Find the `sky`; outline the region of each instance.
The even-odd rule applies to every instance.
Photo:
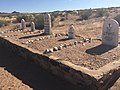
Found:
[[[58,11],[67,10],[75,10],[86,9],[93,8],[114,7],[119,7],[120,5],[120,0],[0,0],[0,12],[11,12],[15,11],[22,12],[47,12],[56,11],[60,10]]]

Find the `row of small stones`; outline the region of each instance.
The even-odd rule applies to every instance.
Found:
[[[71,46],[77,45],[78,44],[82,44],[82,46],[85,46],[85,42],[91,43],[92,39],[90,37],[89,39],[85,39],[82,41],[74,41],[73,43],[65,44],[61,44],[60,46],[51,48],[52,49],[47,49],[43,52],[44,54],[53,53],[55,51],[61,50],[65,48],[67,48]]]
[[[24,30],[11,30],[7,31],[3,31],[1,32],[2,34],[6,33],[15,32],[22,32]]]
[[[65,35],[67,34],[53,34],[55,35],[43,37],[31,40],[25,41],[27,42],[22,42],[22,44],[34,43],[32,42],[36,41],[39,41],[52,38],[55,37],[67,36]]]
[[[22,34],[34,34],[36,32],[28,30],[25,32],[23,31],[25,30],[10,30],[8,31],[2,31],[1,34],[8,33],[12,32],[10,33],[15,32],[22,32]],[[39,34],[40,32],[40,31],[38,32]],[[41,31],[41,32],[42,32],[43,31]]]

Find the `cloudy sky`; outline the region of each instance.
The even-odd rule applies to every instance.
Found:
[[[0,0],[0,12],[10,12],[14,11],[27,12],[43,12],[50,11],[65,10],[83,9],[94,8],[109,7],[116,7],[120,6],[120,0]]]

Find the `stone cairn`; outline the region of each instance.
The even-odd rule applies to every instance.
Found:
[[[35,23],[33,22],[31,22],[31,31],[35,31]]]
[[[44,17],[44,34],[48,35],[52,34],[51,25],[51,18],[50,14],[46,14]]]
[[[26,23],[24,19],[21,20],[21,25],[23,31],[26,27]]]
[[[71,39],[75,39],[75,29],[72,23],[69,27],[68,34],[68,38]]]
[[[111,19],[107,19],[107,21],[106,19],[103,25],[102,39],[102,44],[104,45],[117,46],[118,46],[118,35],[119,31],[118,33],[119,29],[119,23],[115,20]]]

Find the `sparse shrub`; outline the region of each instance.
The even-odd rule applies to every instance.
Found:
[[[80,17],[79,20],[85,20],[89,19],[89,15],[90,17],[92,13],[92,10],[90,9],[88,10],[86,10],[82,12]]]
[[[96,18],[101,17],[103,17],[105,12],[103,9],[98,9],[100,10],[97,10],[96,14]]]
[[[119,23],[119,27],[120,25],[120,14],[118,14],[118,15],[113,18]]]
[[[23,19],[27,22],[29,22],[33,21],[33,17],[30,15],[21,15],[17,17],[17,20],[20,24],[21,20],[22,19]]]
[[[10,22],[2,20],[0,20],[0,27],[5,26],[7,26]]]
[[[5,21],[1,20],[0,21],[0,27],[1,27],[5,25]]]
[[[34,21],[35,23],[36,29],[43,29],[44,27],[44,15],[40,15],[36,16]]]

